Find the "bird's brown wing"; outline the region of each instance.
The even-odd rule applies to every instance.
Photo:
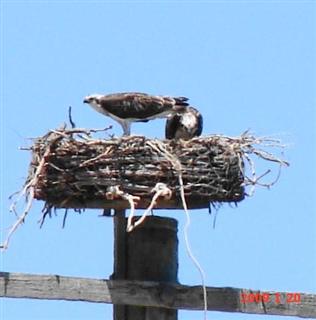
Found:
[[[176,114],[177,115],[172,116],[171,118],[167,119],[166,123],[165,132],[165,138],[168,139],[174,139],[177,131],[179,127],[180,123],[181,116]]]
[[[194,135],[196,136],[200,136],[202,134],[203,126],[203,118],[200,112],[199,111],[197,116],[198,124],[197,129]]]

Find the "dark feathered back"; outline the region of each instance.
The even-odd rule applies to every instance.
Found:
[[[109,112],[122,119],[128,119],[135,118],[140,120],[155,116],[165,112],[170,111],[176,106],[187,106],[188,98],[182,97],[178,97],[156,96],[143,93],[134,92],[130,93],[121,93],[106,95],[101,98],[100,101],[101,106]]]

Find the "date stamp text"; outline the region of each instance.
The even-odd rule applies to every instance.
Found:
[[[301,303],[301,294],[299,293],[286,293],[282,294],[277,292],[275,293],[262,292],[254,293],[248,293],[242,292],[240,298],[241,303],[245,304],[254,303],[269,303],[269,302],[277,304],[294,303]]]

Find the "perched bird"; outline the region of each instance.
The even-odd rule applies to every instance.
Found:
[[[185,111],[188,104],[188,98],[184,97],[178,97],[158,96],[135,92],[131,92],[127,93],[116,93],[107,95],[95,94],[88,96],[84,98],[84,103],[88,103],[93,108],[97,111],[105,115],[110,117],[119,123],[123,129],[124,135],[130,135],[131,122],[145,122],[157,118],[165,118],[171,115]]]
[[[188,140],[201,135],[203,127],[203,119],[201,113],[196,109],[192,107],[186,107],[184,112],[178,113],[173,115],[167,119],[165,131],[165,135],[166,139],[179,139]]]

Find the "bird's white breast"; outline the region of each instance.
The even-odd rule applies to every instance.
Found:
[[[194,114],[193,114],[189,112],[183,114],[181,120],[182,125],[187,128],[190,129],[194,128],[197,124],[197,120]]]

